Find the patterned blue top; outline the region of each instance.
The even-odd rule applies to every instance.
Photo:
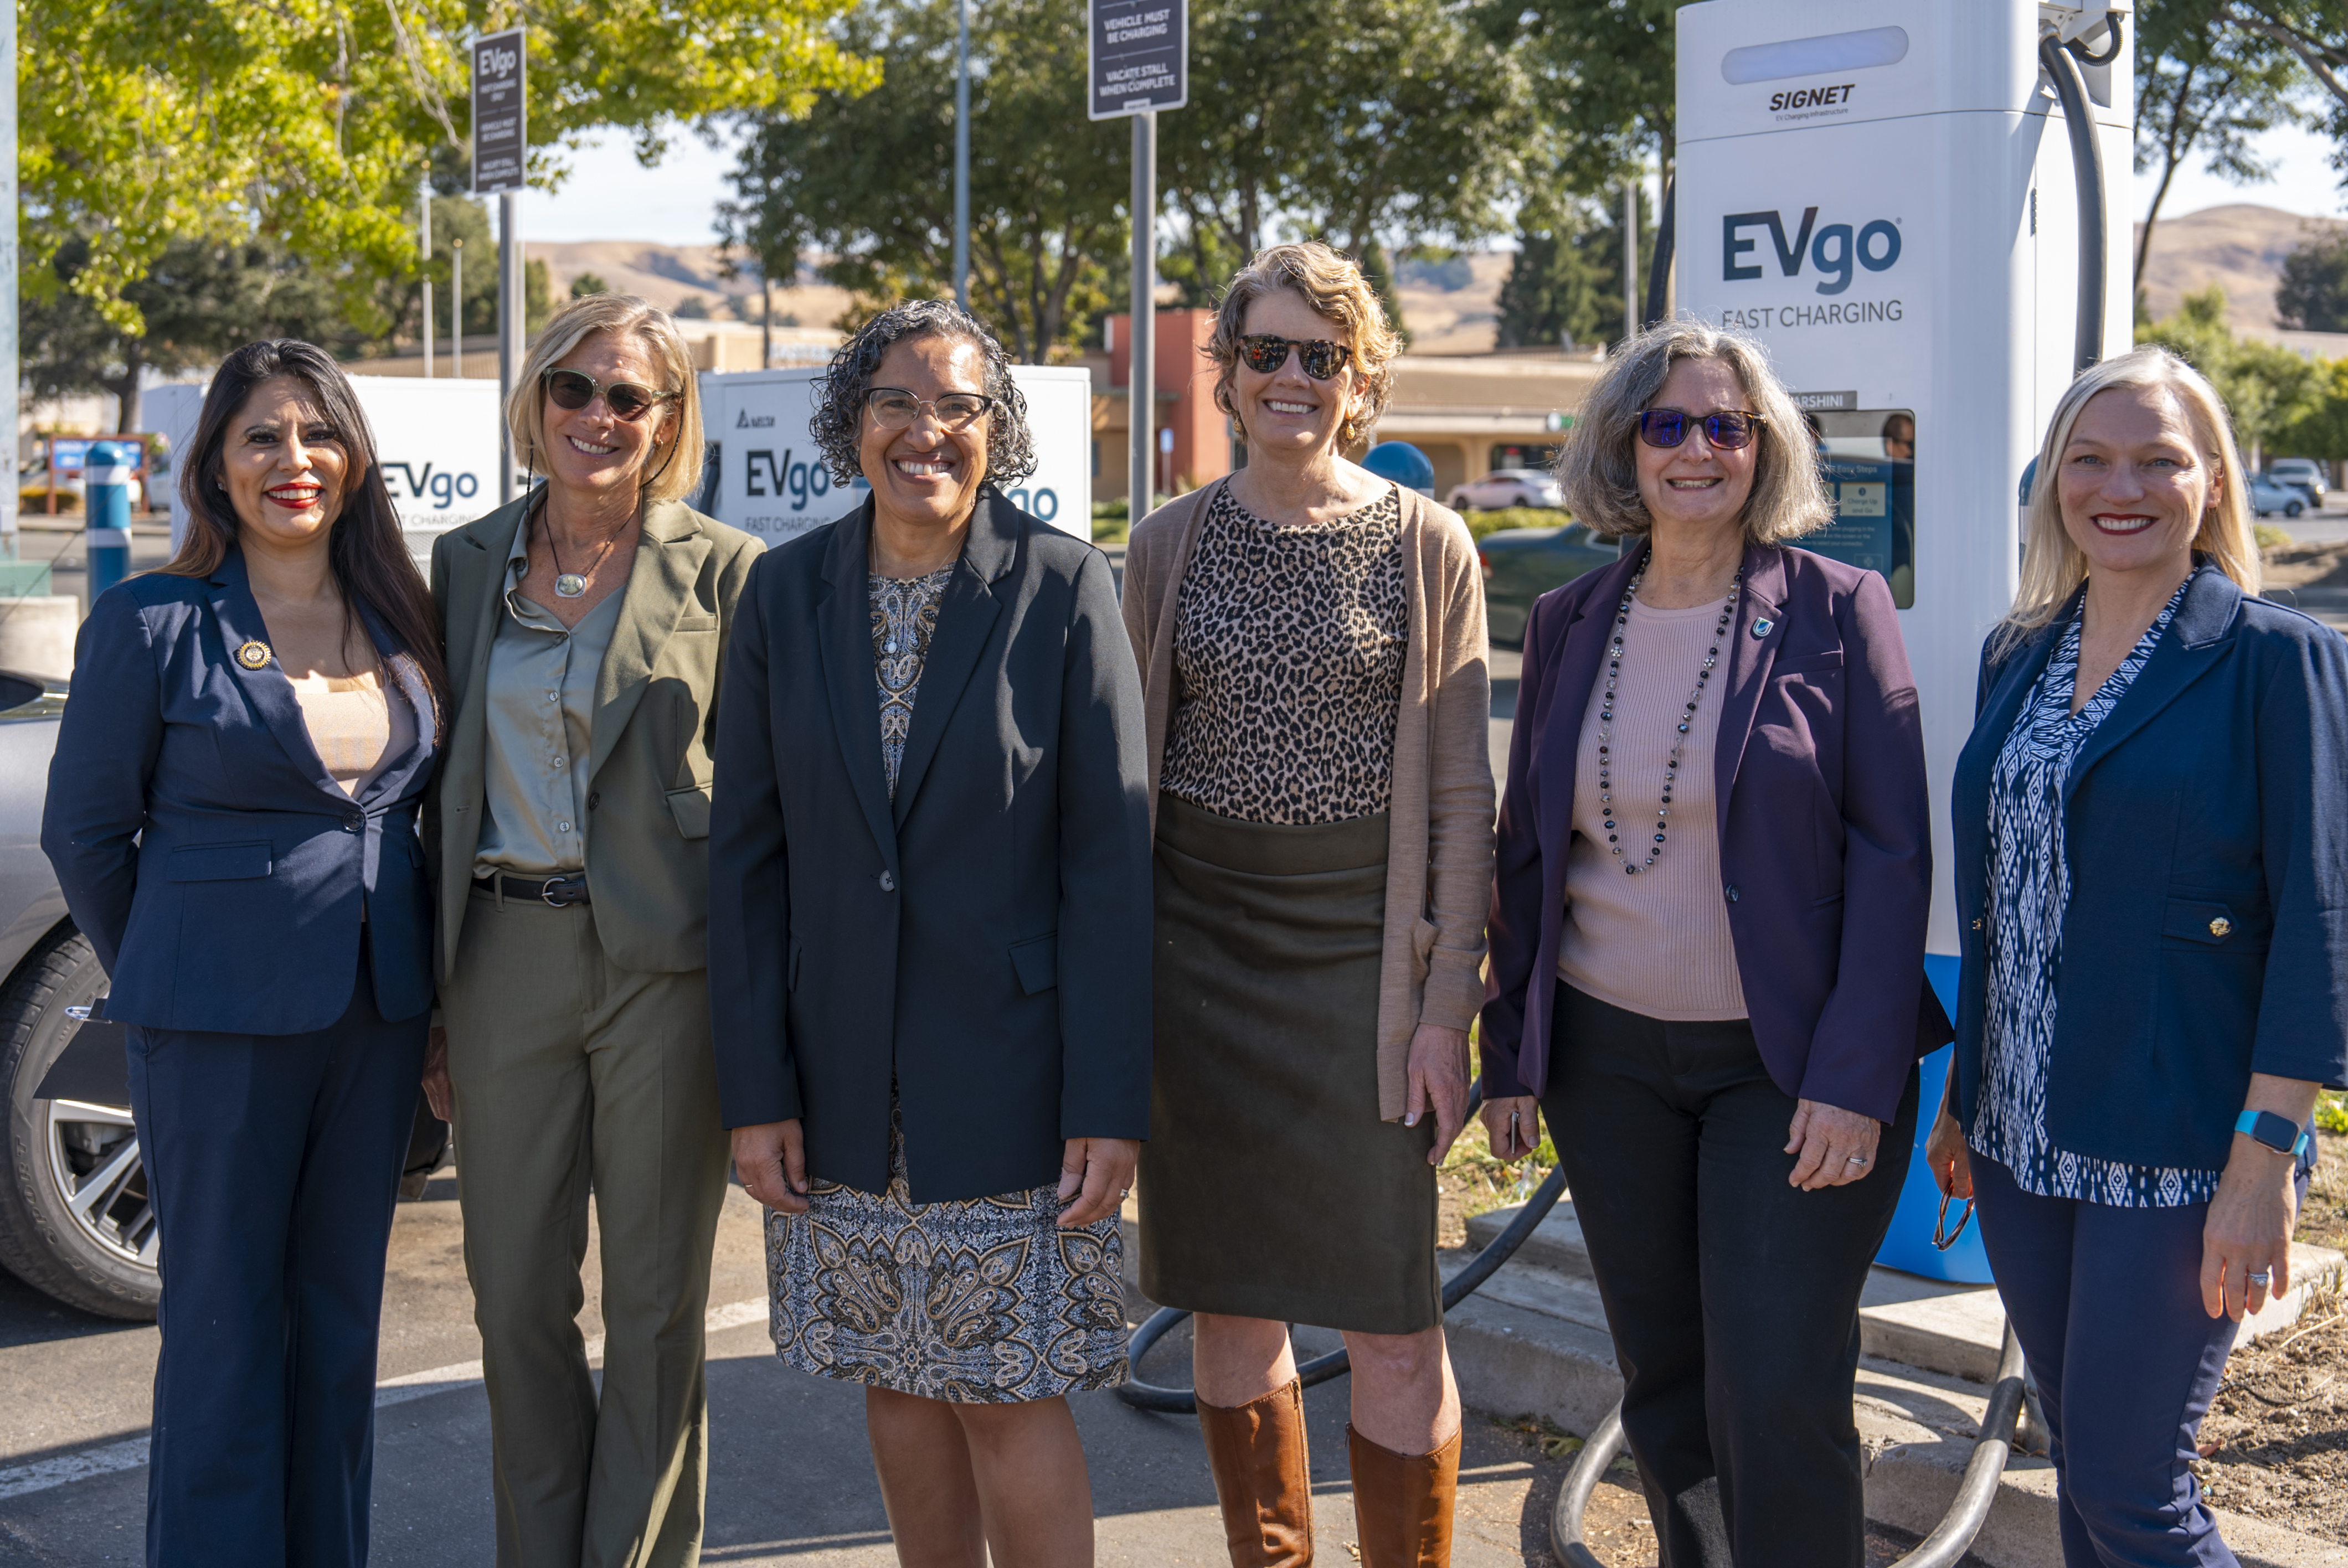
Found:
[[[2080,652],[2081,620],[2075,616],[1999,752],[1992,774],[1987,930],[1988,989],[1984,1040],[1984,1091],[1970,1140],[1971,1149],[2008,1167],[2022,1188],[2035,1194],[2126,1207],[2178,1207],[2209,1201],[2217,1194],[2220,1172],[2129,1165],[2082,1156],[2053,1146],[2046,1131],[2045,1102],[2048,1064],[2054,1030],[2062,929],[2070,891],[2062,801],[2076,753],[2140,672],[2185,598],[2196,568],[2119,666],[2075,715],[2070,712]]]

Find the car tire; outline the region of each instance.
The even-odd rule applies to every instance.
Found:
[[[81,1026],[65,1009],[92,1002],[107,990],[107,978],[88,942],[67,924],[32,950],[0,992],[0,1091],[5,1091],[5,1170],[0,1172],[0,1263],[27,1284],[71,1306],[99,1316],[137,1321],[154,1319],[160,1293],[155,1218],[129,1109],[34,1099],[34,1092]],[[88,1211],[77,1207],[75,1198],[98,1185]]]
[[[2302,516],[2305,508],[2302,504],[2297,501],[2293,501],[2287,504],[2283,509],[2283,515],[2288,518],[2296,518]]]

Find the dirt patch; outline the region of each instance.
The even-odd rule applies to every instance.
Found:
[[[2202,1459],[2193,1466],[2212,1505],[2348,1546],[2348,1519],[2340,1503],[2348,1494],[2348,1306],[2338,1275],[2312,1293],[2297,1327],[2236,1350],[2200,1433]],[[2335,1247],[2348,1244],[2348,1137],[2319,1133],[2322,1153],[2297,1232],[2301,1240]]]
[[[2264,585],[2269,588],[2289,588],[2348,586],[2348,544],[2329,543],[2289,546],[2262,551]]]

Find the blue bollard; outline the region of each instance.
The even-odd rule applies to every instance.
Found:
[[[89,448],[84,472],[87,515],[85,549],[88,592],[90,602],[129,576],[131,548],[129,486],[136,470],[137,448],[127,444],[99,443]]]

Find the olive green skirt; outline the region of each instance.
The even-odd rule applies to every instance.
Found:
[[[1323,825],[1263,825],[1225,818],[1161,794],[1155,858],[1154,1071],[1150,1137],[1141,1154],[1138,1187],[1142,1290],[1153,1301],[1182,1309],[1389,1335],[1416,1332],[1440,1322],[1431,1117],[1411,1129],[1379,1119],[1376,1030],[1389,830],[1385,815]]]

